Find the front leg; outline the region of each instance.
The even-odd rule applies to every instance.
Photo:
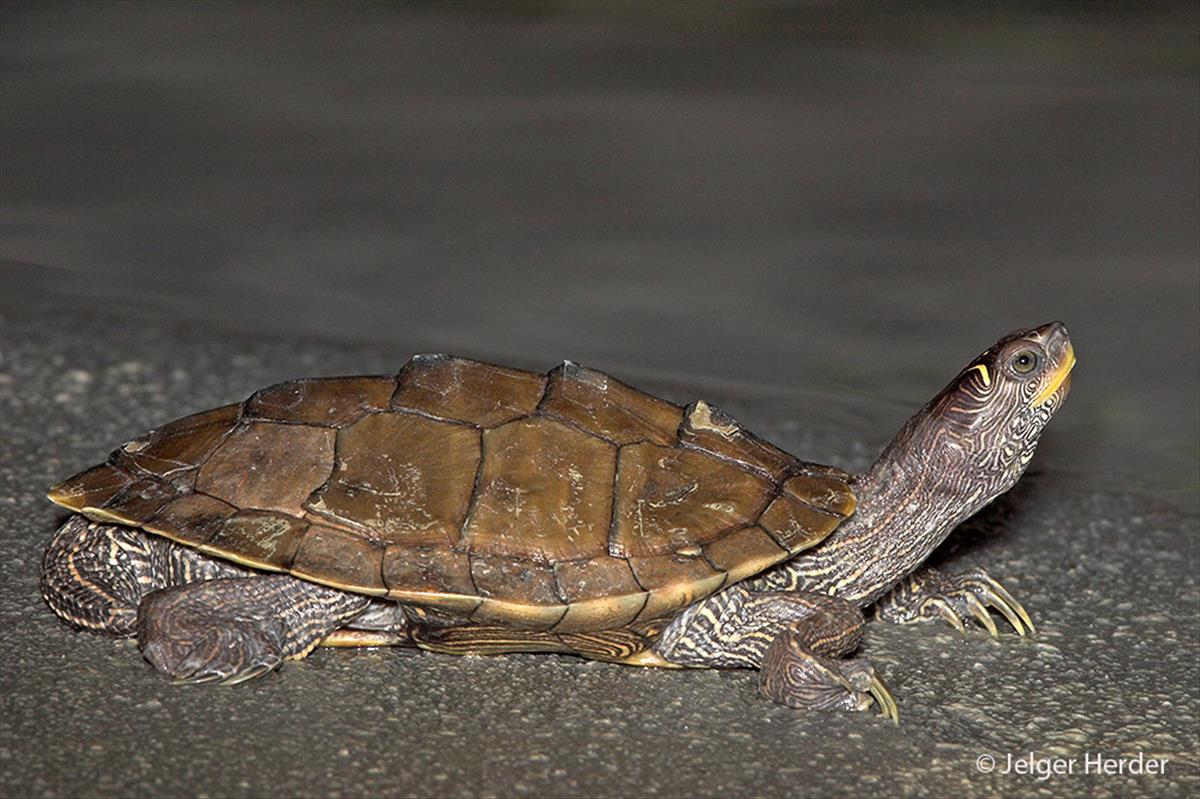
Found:
[[[797,591],[756,592],[741,586],[735,586],[697,603],[671,622],[653,650],[670,664],[703,668],[758,668],[760,693],[773,701],[797,708],[864,710],[876,703],[885,717],[899,719],[894,699],[867,659],[842,657],[856,649],[861,639],[864,621],[861,611],[852,604],[828,595]]]
[[[965,631],[964,621],[976,620],[994,636],[998,636],[998,630],[989,612],[989,607],[999,611],[1020,636],[1036,630],[1026,610],[1004,587],[981,568],[975,568],[957,575],[947,576],[932,567],[923,567],[902,582],[876,605],[877,617],[892,623],[907,624],[940,619],[945,621],[961,631]]]

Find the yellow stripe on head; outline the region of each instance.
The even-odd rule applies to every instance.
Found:
[[[991,382],[990,373],[986,365],[981,363],[971,367],[968,371],[977,370],[980,372],[985,387],[990,387]]]
[[[1076,358],[1073,346],[1069,343],[1060,364],[1048,378],[1046,384],[1032,402],[1032,406],[1039,406],[1050,398],[1061,386],[1076,364]]]

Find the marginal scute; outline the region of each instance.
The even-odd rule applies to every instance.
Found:
[[[678,406],[630,387],[601,372],[570,362],[565,362],[550,373],[545,398],[539,408],[539,413],[567,420],[587,431],[618,444],[647,440],[664,445],[676,444],[676,434],[684,411]]]
[[[593,559],[557,563],[554,568],[559,592],[568,602],[579,602],[614,595],[642,593],[642,589],[635,577],[627,559],[604,555]]]
[[[775,486],[763,476],[696,451],[641,443],[622,447],[619,454],[614,520],[614,534],[608,550],[615,556],[647,556],[669,553],[710,542],[724,533],[751,523],[766,503]]]
[[[336,378],[313,378],[284,382],[258,391],[247,400],[245,410],[246,416],[268,420],[296,422],[333,427],[341,427],[359,420],[365,415],[387,409],[396,387],[395,377],[340,377]]]
[[[762,515],[759,524],[782,546],[792,554],[809,548],[817,544],[833,531],[842,520],[840,516],[818,510],[807,504],[796,500],[792,495],[785,491],[776,498]]]
[[[636,620],[642,621],[653,619],[687,606],[719,589],[726,580],[726,572],[715,570],[703,557],[689,558],[680,558],[670,554],[650,557],[632,557],[629,561],[639,583],[651,595]]]
[[[241,410],[240,404],[232,404],[187,416],[168,423],[126,443],[112,453],[111,460],[122,467],[164,477],[172,476],[177,472],[194,468],[201,464],[237,423]]]
[[[401,601],[414,601],[435,606],[452,613],[469,614],[477,608],[481,601],[472,583],[469,556],[443,547],[425,546],[390,545],[385,548],[383,559],[383,578],[390,596]]]
[[[354,534],[321,525],[312,524],[305,534],[292,560],[291,573],[299,577],[334,587],[358,592],[381,595],[388,593],[382,578],[382,565],[383,549]]]
[[[500,624],[520,629],[531,630],[548,630],[561,621],[567,609],[565,605],[549,606],[520,603],[484,598],[469,619],[476,624]]]
[[[472,579],[480,595],[485,597],[533,605],[563,605],[563,599],[558,592],[553,568],[531,562],[504,557],[494,557],[474,555],[470,557]]]
[[[241,508],[278,511],[297,516],[303,515],[302,504],[314,490],[328,479],[333,468],[335,430],[305,425],[268,422],[249,422],[236,428],[211,455],[196,477],[196,489]]]
[[[473,556],[471,558],[471,574],[474,583],[484,600],[471,616],[472,621],[483,624],[492,623],[506,623],[526,629],[548,629],[562,618],[566,609],[563,600],[558,594],[553,568],[531,562],[501,557]]]
[[[680,439],[684,445],[716,454],[765,473],[773,480],[778,481],[798,462],[793,456],[747,431],[733,418],[704,401],[697,401],[687,408],[679,433]]]
[[[152,519],[143,525],[146,531],[162,535],[183,544],[194,546],[206,544],[223,526],[225,521],[237,512],[236,508],[226,503],[203,494],[192,493],[180,497],[163,506]]]
[[[501,555],[537,560],[544,563],[598,556],[605,552],[611,515],[612,487],[616,456],[614,446],[548,418],[529,418],[483,432],[483,460],[473,504],[463,536],[472,554]]]
[[[504,650],[527,643],[617,660],[636,655],[675,611],[820,541],[855,507],[849,476],[840,470],[801,462],[755,437],[705,402],[684,410],[580,366],[565,363],[548,377],[445,356],[415,357],[398,376],[298,380],[263,389],[241,405],[226,406],[171,422],[121,447],[108,461],[51,488],[50,499],[99,521],[133,525],[217,556],[352,591],[388,596],[430,616],[472,621],[453,644],[461,651]]]
[[[401,412],[389,412],[370,415],[336,433],[337,465],[329,481],[314,492],[304,505],[313,513],[342,526],[350,527],[382,542],[412,545],[456,544],[467,513],[480,457],[480,432],[474,428]]]
[[[417,355],[397,375],[398,387],[391,401],[391,408],[417,410],[437,417],[453,419],[487,428],[496,426],[530,414],[538,404],[545,389],[546,376],[446,355]]]
[[[561,562],[554,566],[559,593],[570,603],[566,615],[553,629],[557,632],[568,632],[602,630],[620,627],[633,621],[641,611],[647,600],[647,595],[636,581],[628,561],[623,558],[606,556],[580,561]]]
[[[295,553],[309,526],[307,522],[281,513],[258,511],[241,511],[226,520],[207,543],[197,546],[200,551],[227,558],[252,567],[281,571],[286,571],[292,563]]]
[[[612,629],[621,627],[636,619],[649,600],[649,595],[645,591],[638,594],[606,596],[569,604],[566,612],[552,628],[554,632],[572,633]]]
[[[835,475],[825,474],[810,475],[800,474],[786,481],[783,490],[790,495],[814,507],[845,518],[854,512],[856,505],[856,498],[848,483],[848,475],[841,479]]]
[[[729,574],[727,582],[732,583],[756,574],[790,557],[790,553],[761,528],[756,526],[750,526],[723,537],[705,546],[703,553],[705,557],[713,566]]]
[[[820,477],[829,478],[843,483],[850,484],[853,479],[852,475],[838,467],[810,462],[799,462],[796,471],[797,473],[812,477]]]
[[[81,511],[87,507],[101,507],[128,486],[134,480],[128,473],[108,464],[103,464],[86,470],[51,487],[47,496],[56,504],[75,511]]]
[[[91,519],[101,522],[113,522],[129,525],[138,526],[158,513],[160,509],[180,494],[179,490],[164,481],[153,478],[145,478],[132,483],[119,493],[114,496],[101,508],[85,508],[84,513]]]

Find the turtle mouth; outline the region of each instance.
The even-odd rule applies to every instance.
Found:
[[[1069,341],[1059,366],[1050,374],[1046,384],[1034,399],[1032,405],[1036,407],[1046,402],[1062,388],[1070,386],[1070,374],[1076,363],[1076,358],[1073,346]]]

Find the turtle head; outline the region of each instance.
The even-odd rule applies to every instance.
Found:
[[[803,575],[804,584],[864,605],[878,599],[919,566],[956,526],[1017,483],[1031,459],[1043,429],[1068,394],[1075,355],[1065,326],[1055,321],[1036,328],[1010,333],[974,359],[936,396],[906,423],[872,467],[855,479],[856,513],[815,549],[813,558],[825,557]]]
[[[1023,472],[1032,457],[1044,426],[1062,405],[1070,389],[1070,375],[1077,359],[1066,327],[1061,322],[1051,322],[1038,327],[1007,334],[970,363],[923,411],[918,426],[931,454],[950,455],[945,466],[967,472],[957,478],[982,489],[988,500],[1011,487]]]
[[[1076,358],[1066,327],[1058,321],[1008,334],[973,360],[938,395],[910,420],[872,470],[884,478],[898,468],[910,476],[918,475],[938,485],[937,492],[947,499],[954,498],[971,512],[1013,486],[1029,464],[1044,426],[1061,406],[1070,388],[1070,374]]]

